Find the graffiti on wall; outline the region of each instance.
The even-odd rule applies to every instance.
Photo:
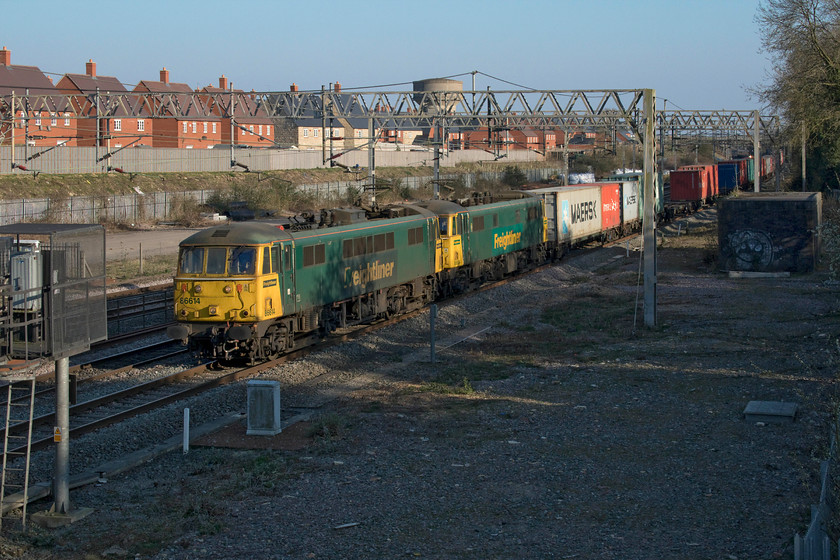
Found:
[[[729,269],[737,270],[756,271],[766,270],[773,261],[774,257],[774,247],[770,237],[766,232],[748,229],[734,231],[726,236],[726,240],[721,248],[724,259]]]

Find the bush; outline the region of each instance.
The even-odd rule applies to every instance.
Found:
[[[527,183],[527,176],[518,166],[506,166],[502,175],[502,183],[507,186],[514,188],[520,187]]]

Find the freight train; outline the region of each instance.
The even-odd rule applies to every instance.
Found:
[[[641,229],[644,204],[640,177],[622,174],[607,182],[569,186],[547,186],[495,195],[481,194],[460,201],[432,200],[392,205],[374,210],[343,208],[314,213],[286,223],[247,222],[219,225],[196,233],[180,243],[178,272],[174,279],[176,324],[168,329],[169,337],[186,342],[205,356],[225,361],[243,359],[252,362],[267,360],[321,338],[338,328],[367,323],[421,308],[435,301],[558,259],[573,246],[589,241],[608,241]],[[684,188],[671,182],[671,195],[677,194],[678,201],[667,201],[661,186],[654,190],[656,215],[664,219],[675,213],[673,205],[686,203],[694,209],[716,197],[709,169],[693,169],[684,171],[702,175],[705,186]]]

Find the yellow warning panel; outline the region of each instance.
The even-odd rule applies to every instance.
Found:
[[[61,429],[60,427],[55,427],[54,430],[54,442],[61,442],[62,438]]]

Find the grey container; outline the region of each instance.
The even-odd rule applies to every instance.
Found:
[[[821,224],[822,199],[820,193],[748,193],[718,201],[718,224],[719,266],[724,271],[785,272],[810,272],[816,268],[819,255],[819,228]]]

